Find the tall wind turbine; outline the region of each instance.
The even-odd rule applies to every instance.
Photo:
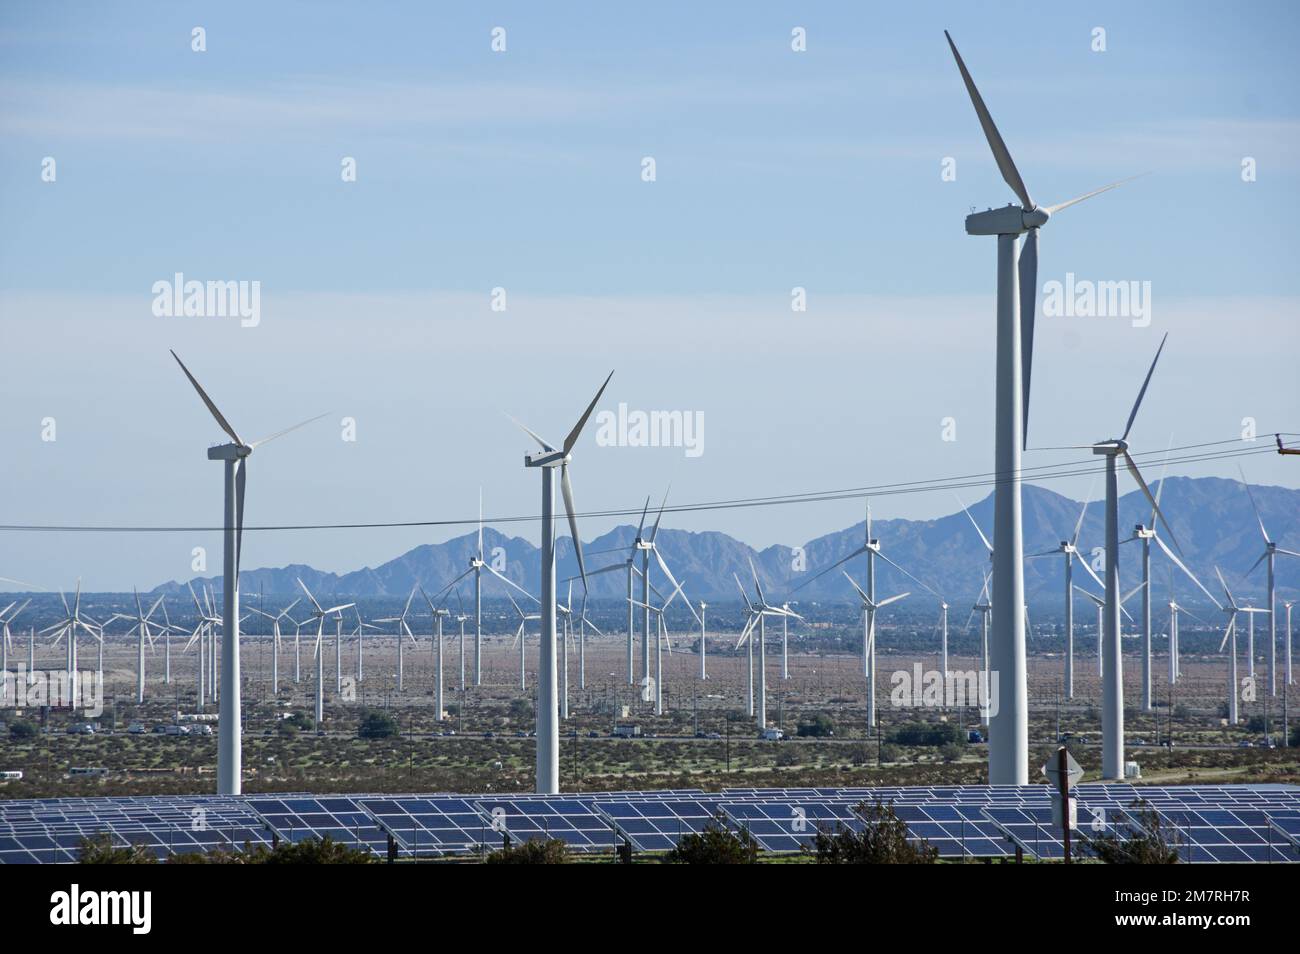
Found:
[[[151,652],[154,648],[153,637],[151,629],[151,618],[165,599],[161,595],[146,613],[143,608],[139,595],[138,590],[133,590],[136,607],[136,613],[134,617],[122,614],[114,614],[113,618],[133,620],[137,638],[137,704],[143,704],[145,700],[145,645],[147,640]]]
[[[1269,695],[1273,697],[1277,696],[1276,661],[1277,628],[1276,621],[1275,559],[1278,554],[1300,558],[1300,553],[1280,547],[1268,534],[1249,485],[1246,481],[1243,470],[1239,467],[1242,486],[1247,492],[1265,543],[1265,550],[1247,572],[1248,577],[1262,563],[1267,563],[1267,578],[1269,625]],[[1288,651],[1286,659],[1286,679],[1289,685],[1292,680],[1288,639]],[[1251,664],[1253,672],[1253,650]]]
[[[1084,502],[1072,536],[1069,540],[1062,540],[1057,548],[1030,554],[1027,558],[1037,558],[1059,554],[1064,556],[1066,656],[1064,681],[1067,699],[1074,699],[1074,653],[1073,564],[1076,559],[1096,583],[1098,587],[1104,590],[1104,585],[1090,565],[1087,559],[1078,549],[1078,540],[1091,496],[1091,490],[1088,499]]]
[[[699,605],[700,635],[700,680],[704,681],[708,680],[707,667],[707,638],[705,622],[706,617],[707,603],[702,600]]]
[[[865,539],[862,545],[794,588],[794,594],[828,573],[860,555],[867,555],[866,584],[865,591],[868,599],[875,605],[875,559],[882,560],[935,596],[941,598],[937,592],[883,553],[880,540],[872,536],[872,521],[870,505],[867,501],[864,527]],[[871,637],[874,630],[875,606],[869,605],[865,607],[862,644],[862,660],[863,674],[867,681],[867,726],[874,729],[876,723],[875,693],[876,689],[874,643]]]
[[[77,654],[77,634],[80,630],[103,642],[99,625],[94,619],[81,613],[80,602],[81,582],[78,578],[74,602],[70,606],[61,590],[60,596],[65,611],[64,616],[60,621],[41,631],[41,635],[56,634],[51,644],[56,646],[60,639],[67,639],[65,646],[66,651],[65,662],[69,687],[74,700],[79,700],[79,678]]]
[[[557,466],[560,470],[562,493],[573,544],[585,592],[587,584],[571,484],[568,473],[572,451],[588,419],[612,377],[612,370],[584,412],[558,449],[521,424],[522,429],[540,445],[540,451],[525,455],[525,467],[540,469],[542,479],[541,524],[541,638],[537,716],[536,793],[541,794],[559,794],[559,726],[556,702],[557,683],[556,660],[556,611],[553,471]]]
[[[765,642],[765,619],[770,616],[779,617],[784,621],[791,617],[799,619],[804,618],[788,608],[788,604],[777,606],[767,601],[751,558],[750,564],[755,593],[755,601],[751,603],[741,586],[742,593],[750,612],[750,620],[742,634],[740,642],[756,643],[758,648],[757,675],[757,697],[754,713],[758,730],[761,734],[767,728],[766,709],[766,665]]]
[[[241,724],[238,576],[241,553],[247,459],[257,447],[325,415],[321,415],[251,443],[244,442],[173,350],[173,356],[220,428],[231,438],[231,443],[210,447],[207,453],[208,459],[222,461],[224,466],[223,549],[223,613],[222,668],[218,736],[218,794],[240,794],[242,789],[241,768]]]
[[[1129,452],[1128,438],[1167,338],[1167,333],[1159,346],[1128,417],[1124,431],[1120,437],[1091,445],[1092,453],[1105,456],[1105,508],[1106,542],[1105,591],[1106,605],[1102,724],[1103,746],[1103,779],[1122,780],[1124,775],[1124,708],[1120,614],[1117,462],[1120,457],[1151,505],[1154,516],[1162,524],[1177,548],[1179,543]]]
[[[433,650],[435,674],[434,685],[434,699],[435,721],[442,721],[444,713],[444,697],[443,620],[450,615],[450,611],[444,607],[436,606],[421,587],[421,593],[429,607],[433,622]]]
[[[7,692],[8,682],[8,664],[9,654],[12,650],[11,624],[25,609],[31,603],[29,598],[15,609],[16,601],[9,603],[0,614],[0,626],[2,630],[0,634],[0,701],[6,701],[3,694]]]
[[[318,623],[314,651],[316,663],[315,711],[315,730],[321,731],[323,721],[324,677],[323,623],[327,617],[333,617],[341,628],[342,610],[354,607],[354,603],[347,603],[331,607],[327,609],[321,605],[299,577],[296,580],[311,604],[311,615]]]
[[[398,661],[397,680],[397,691],[400,693],[404,691],[404,637],[410,640],[413,644],[417,642],[407,621],[412,600],[420,587],[417,582],[409,595],[403,610],[399,616],[380,619],[375,622],[382,623],[395,623],[398,629],[397,638]]]
[[[278,695],[279,679],[279,659],[282,635],[281,628],[281,621],[286,618],[292,619],[288,614],[301,600],[297,597],[295,600],[276,614],[271,614],[255,607],[254,612],[271,621],[273,634],[272,673],[272,695]]]
[[[638,552],[642,551],[643,535],[650,499],[647,495],[640,522],[628,551],[626,562],[611,564],[591,571],[587,574],[588,578],[605,573],[623,570],[626,574],[627,630],[626,639],[626,657],[627,681],[630,686],[636,683],[634,646],[635,634],[634,618],[635,614],[633,587],[634,577],[646,579],[643,572],[636,565],[636,557]],[[649,601],[647,590],[652,590],[662,598],[662,594],[647,581],[643,587],[643,597],[641,602],[648,605]],[[643,560],[648,566],[649,553],[643,553]],[[646,656],[648,668],[648,652]]]
[[[1217,565],[1215,571],[1224,592],[1226,605],[1221,607],[1228,619],[1219,653],[1223,652],[1230,642],[1230,656],[1228,670],[1228,724],[1235,726],[1239,720],[1238,703],[1240,688],[1238,681],[1236,625],[1238,615],[1244,613],[1251,617],[1255,614],[1267,612],[1267,609],[1239,606],[1230,591]]]
[[[1151,648],[1151,607],[1154,597],[1151,584],[1151,542],[1155,543],[1164,554],[1213,602],[1217,603],[1212,594],[1207,590],[1179,557],[1159,536],[1157,514],[1153,508],[1149,524],[1139,524],[1135,526],[1133,535],[1128,542],[1139,540],[1142,544],[1142,580],[1145,585],[1141,618],[1142,624],[1143,661],[1141,676],[1142,688],[1142,711],[1151,711],[1153,703],[1151,683],[1152,679]],[[1154,498],[1157,505],[1161,499],[1165,482],[1162,476]]]
[[[526,623],[530,621],[536,621],[541,619],[541,613],[527,615],[510,593],[507,597],[516,611],[520,621],[517,631],[514,645],[519,648],[520,678],[520,690],[526,690]]]
[[[994,605],[1019,607],[1024,603],[1022,514],[1021,509],[1021,455],[1027,431],[1037,279],[1038,233],[1053,214],[1120,184],[1113,184],[1056,205],[1041,207],[1034,203],[983,100],[950,36],[944,32],[1002,177],[1022,203],[971,214],[964,222],[968,235],[998,236],[997,313],[994,570],[992,599]],[[989,753],[989,781],[993,784],[1026,784],[1028,780],[1028,713],[1025,634],[1022,613],[1001,613],[995,618],[992,641],[992,666],[999,674],[999,701],[990,726]],[[1024,253],[1019,252],[1019,236],[1026,234]]]

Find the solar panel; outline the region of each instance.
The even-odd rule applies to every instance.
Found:
[[[489,841],[491,833],[486,821],[469,799],[450,796],[394,796],[389,797],[357,798],[357,804],[391,835],[403,851],[412,854],[450,854],[470,852]]]
[[[475,804],[487,820],[489,831],[497,838],[502,839],[508,834],[513,842],[549,839],[560,839],[572,850],[583,852],[592,851],[613,851],[616,842],[608,821],[595,810],[593,800],[587,797],[571,796],[483,798]]]
[[[1292,862],[1300,860],[1291,843],[1279,835],[1267,812],[1249,808],[1204,808],[1200,809],[1165,809],[1158,812],[1161,829],[1168,842],[1178,850],[1180,862],[1195,863]],[[1134,810],[1126,814],[1134,826],[1140,825],[1140,817]]]
[[[840,829],[862,830],[862,819],[848,802],[802,800],[723,802],[718,806],[735,828],[746,830],[763,850],[774,852],[792,852],[811,848],[819,831],[834,833]]]
[[[702,832],[706,825],[715,820],[720,810],[720,801],[715,798],[688,798],[684,799],[664,799],[597,801],[594,808],[608,819],[618,835],[627,839],[638,851],[662,851],[674,848],[683,835]]]
[[[983,809],[984,816],[1003,834],[1033,858],[1059,860],[1064,858],[1064,847],[1059,826],[1054,824],[1051,817],[1051,807],[990,806]]]
[[[353,796],[307,796],[267,797],[259,796],[247,799],[248,806],[261,817],[267,827],[280,839],[295,843],[311,839],[322,840],[326,835],[338,843],[369,850],[376,855],[385,856],[387,852],[387,834],[379,828],[374,818],[359,805]]]
[[[1295,814],[1271,815],[1270,822],[1273,829],[1292,845],[1300,850],[1300,813]]]

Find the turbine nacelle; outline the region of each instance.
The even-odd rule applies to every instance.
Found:
[[[230,461],[245,458],[251,455],[253,448],[247,445],[230,443],[208,447],[207,456],[209,460],[217,460]]]
[[[1118,440],[1105,441],[1092,445],[1092,450],[1095,455],[1117,456],[1126,453],[1129,445],[1126,440],[1120,439]]]
[[[571,462],[571,456],[563,450],[555,450],[551,449],[525,454],[525,467],[551,467],[562,466]]]
[[[1002,208],[988,210],[967,216],[965,224],[967,235],[1018,235],[1046,224],[1051,215],[1049,211],[1040,207],[1028,210],[1014,205],[1009,205]]]

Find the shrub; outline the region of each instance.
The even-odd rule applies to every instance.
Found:
[[[747,831],[733,831],[727,828],[724,820],[720,817],[710,821],[700,833],[691,833],[682,837],[675,848],[666,855],[665,862],[675,864],[753,864],[757,860],[758,844]]]
[[[24,741],[33,739],[37,737],[39,733],[38,726],[33,722],[26,720],[19,720],[12,723],[9,727],[9,734],[12,741]]]
[[[490,852],[484,859],[484,863],[513,864],[560,864],[569,862],[567,844],[559,839],[547,839],[528,841],[512,845]]]
[[[916,722],[905,724],[894,731],[890,736],[890,741],[898,745],[925,746],[959,745],[965,742],[966,736],[961,727],[951,723],[933,723]]]
[[[78,847],[78,864],[157,864],[157,858],[144,846],[135,845],[127,847],[113,846],[111,834],[104,833],[82,838]]]
[[[358,728],[358,738],[367,740],[391,738],[400,735],[400,727],[396,719],[389,714],[380,710],[370,710],[362,714]]]
[[[808,737],[821,738],[834,736],[834,725],[828,714],[823,712],[815,714],[808,722],[798,724],[796,734],[801,737]]]
[[[1088,848],[1103,862],[1109,864],[1175,864],[1179,861],[1177,848],[1170,844],[1162,825],[1160,815],[1145,802],[1140,800],[1133,804],[1138,810],[1134,815],[1135,826],[1112,826],[1101,834],[1090,837],[1086,848],[1082,845],[1076,850],[1083,855]]]
[[[860,832],[839,826],[834,832],[818,831],[812,849],[818,864],[931,864],[937,861],[939,851],[924,840],[915,843],[907,838],[907,824],[896,815],[892,805],[877,801],[873,804],[862,803],[855,809],[865,822]]]

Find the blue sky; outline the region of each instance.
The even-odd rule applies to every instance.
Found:
[[[786,4],[441,4],[10,4],[0,10],[0,310],[7,358],[0,432],[8,449],[2,523],[211,523],[219,509],[219,471],[202,453],[218,436],[166,353],[176,347],[242,433],[262,433],[326,409],[334,419],[267,448],[250,470],[249,522],[435,519],[472,515],[481,484],[490,514],[535,510],[536,479],[518,459],[527,448],[500,413],[508,410],[548,436],[563,434],[609,368],[617,369],[604,406],[701,411],[706,419],[706,453],[583,445],[573,471],[581,507],[629,506],[673,480],[680,501],[812,490],[985,470],[991,466],[993,242],[963,235],[966,211],[1009,201],[941,35],[950,28],[1036,200],[1053,203],[1140,171],[1151,175],[1064,213],[1043,231],[1041,282],[1065,277],[1152,282],[1152,325],[1140,329],[1121,319],[1040,319],[1032,443],[1081,443],[1118,430],[1161,333],[1171,340],[1134,436],[1148,447],[1232,438],[1250,416],[1265,430],[1296,429],[1297,229],[1300,195],[1299,13],[1293,4],[1091,4],[1086,11],[1035,4],[819,4],[811,13]],[[60,586],[79,574],[100,589],[187,575],[192,540],[8,536],[0,574]],[[246,561],[351,570],[452,531],[260,534]],[[262,282],[262,323],[152,316],[150,286],[180,271],[190,278]],[[859,518],[852,503],[682,516],[678,526],[724,529],[754,544],[796,543]],[[884,515],[923,516],[951,510],[950,496],[890,497]],[[1297,487],[1296,469],[1266,455],[1249,461],[1251,480]],[[809,311],[790,312],[791,287],[808,288]],[[790,51],[792,27],[807,28],[808,52]],[[944,416],[958,418],[958,441],[939,440]],[[488,309],[492,287],[507,289],[508,311]],[[358,440],[340,441],[341,417],[356,418]],[[490,51],[492,27],[507,29],[507,52]],[[340,181],[342,157],[357,159],[357,182]],[[206,28],[207,52],[190,50],[192,27]],[[640,181],[643,156],[655,157],[657,182]],[[56,418],[58,441],[40,441],[43,418]],[[45,156],[57,160],[57,182],[40,181]],[[1256,159],[1257,181],[1242,182],[1241,160]],[[1090,50],[1093,28],[1106,29],[1106,52]],[[956,181],[940,180],[943,158],[956,159]],[[1231,464],[1181,471],[1228,476]],[[1082,496],[1087,480],[1056,488]]]

